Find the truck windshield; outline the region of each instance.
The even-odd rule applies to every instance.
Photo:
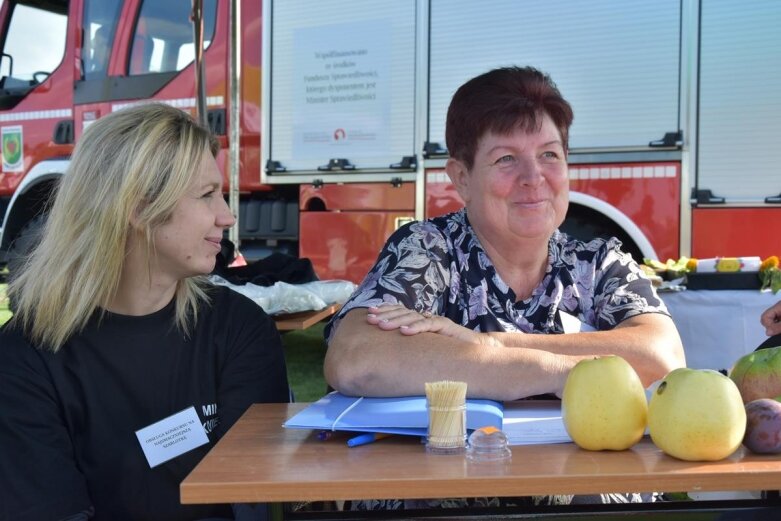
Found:
[[[35,2],[36,7],[20,2],[10,5],[12,12],[4,42],[2,58],[0,62],[0,74],[3,78],[4,88],[9,89],[31,87],[45,80],[60,64],[64,55],[67,20],[67,1],[59,2]]]
[[[143,2],[136,25],[130,57],[129,70],[130,75],[179,71],[191,63],[194,58],[193,27],[189,17],[192,9],[192,0],[168,0],[164,2],[155,0]],[[208,48],[213,38],[217,0],[204,0],[203,7],[204,48]]]
[[[90,0],[85,3],[83,25],[86,36],[83,43],[82,56],[84,64],[84,79],[92,79],[105,74],[108,67],[108,60],[113,42],[121,5],[121,0]]]

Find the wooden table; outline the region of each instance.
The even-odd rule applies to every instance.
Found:
[[[332,304],[320,310],[278,315],[273,316],[276,326],[279,331],[284,331],[301,330],[306,329],[319,322],[334,315],[340,308],[341,304]]]
[[[255,404],[248,411],[181,484],[181,503],[278,502],[387,498],[418,498],[544,495],[553,494],[589,494],[636,491],[724,491],[781,489],[781,456],[758,456],[741,449],[727,459],[717,462],[684,462],[665,455],[646,438],[630,450],[618,452],[590,452],[569,444],[514,446],[512,461],[506,465],[476,464],[468,462],[463,455],[449,456],[427,454],[418,438],[397,436],[355,448],[346,447],[347,433],[337,433],[328,441],[318,441],[313,431],[284,429],[281,424],[307,404]]]

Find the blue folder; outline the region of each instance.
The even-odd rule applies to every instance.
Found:
[[[396,434],[426,436],[428,419],[425,396],[385,398],[351,397],[333,391],[286,421],[282,426],[289,428],[324,430],[338,430],[364,432],[378,432]],[[467,431],[487,426],[502,428],[503,408],[502,403],[490,400],[468,399],[466,415]]]

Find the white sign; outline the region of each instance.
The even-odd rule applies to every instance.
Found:
[[[325,162],[332,158],[359,158],[387,154],[389,146],[390,106],[390,81],[391,23],[380,21],[361,21],[359,22],[298,29],[294,36],[293,154],[298,159],[316,159]]]
[[[148,426],[135,432],[150,467],[154,467],[209,442],[208,437],[193,406]]]

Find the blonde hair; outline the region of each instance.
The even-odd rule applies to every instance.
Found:
[[[160,103],[152,103],[125,109],[103,117],[88,127],[75,148],[69,167],[57,191],[40,243],[30,256],[19,274],[9,284],[8,293],[16,308],[13,320],[35,344],[55,352],[74,334],[80,332],[97,310],[101,312],[116,294],[124,264],[131,218],[146,237],[148,263],[154,253],[152,242],[154,229],[167,221],[199,169],[204,151],[209,150],[215,157],[219,146],[209,132],[181,110]],[[178,281],[175,298],[177,325],[185,334],[196,319],[199,304],[207,299],[202,278],[194,277]]]

